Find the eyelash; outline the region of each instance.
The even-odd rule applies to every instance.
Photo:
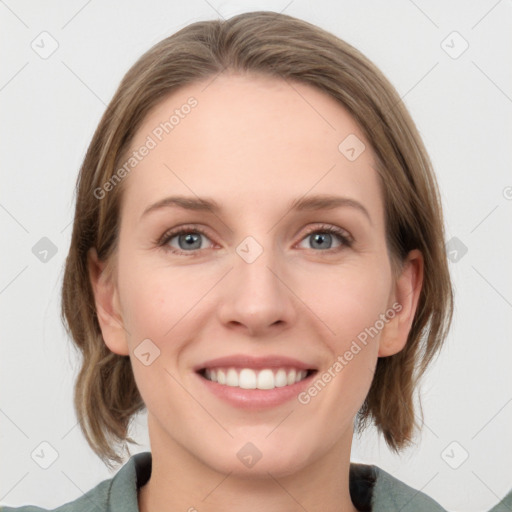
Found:
[[[186,255],[192,257],[196,256],[201,249],[197,249],[189,251],[183,251],[179,249],[173,248],[167,245],[170,240],[178,235],[184,234],[197,233],[201,234],[208,238],[210,238],[206,232],[199,227],[191,225],[170,230],[164,233],[158,240],[154,241],[156,245],[166,251],[179,255]],[[341,246],[329,249],[316,251],[312,249],[314,252],[330,254],[338,252],[346,247],[349,248],[353,245],[354,240],[348,234],[345,230],[329,225],[321,225],[309,228],[301,240],[301,241],[314,233],[326,233],[336,235],[341,243]]]

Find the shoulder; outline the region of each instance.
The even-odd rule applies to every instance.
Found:
[[[142,452],[131,457],[114,477],[103,481],[77,499],[51,510],[31,505],[15,507],[0,506],[0,512],[127,512],[138,512],[137,489],[146,483],[149,478],[151,470],[151,452]]]
[[[377,466],[357,463],[350,463],[350,489],[352,501],[357,508],[363,512],[447,512],[440,504],[425,494],[409,486]]]
[[[424,493],[411,487],[393,476],[377,466],[373,466],[377,475],[372,500],[373,507],[372,512],[389,512],[393,511],[410,512],[448,512],[438,502]]]
[[[107,511],[110,491],[113,483],[113,479],[103,481],[95,487],[77,499],[73,501],[60,506],[54,509],[47,509],[31,505],[27,505],[14,508],[10,507],[0,506],[0,512],[83,512],[92,510],[99,512]]]
[[[496,505],[488,512],[510,512],[512,509],[512,489],[510,489],[506,496]]]
[[[93,510],[100,512],[107,511],[109,493],[112,485],[113,479],[103,481],[95,487],[77,499],[73,501],[60,506],[54,509],[46,509],[38,506],[28,505],[12,508],[13,507],[0,506],[0,512],[77,512]]]
[[[375,470],[376,478],[372,500],[373,508],[369,509],[373,512],[389,512],[393,511],[410,512],[428,512],[432,511],[439,512],[448,512],[439,503],[423,493],[405,484],[380,468],[376,466],[369,466]],[[489,512],[510,512],[512,509],[512,488],[503,498],[499,503],[489,510]]]

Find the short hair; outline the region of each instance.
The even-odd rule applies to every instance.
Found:
[[[417,129],[395,88],[372,62],[351,45],[330,33],[303,20],[274,12],[258,11],[240,14],[229,19],[195,22],[159,42],[142,55],[126,73],[100,121],[82,163],[76,183],[76,202],[72,236],[62,284],[62,319],[68,333],[83,356],[74,391],[74,406],[81,429],[89,445],[106,465],[123,462],[115,447],[137,442],[128,436],[130,421],[145,405],[136,385],[129,357],[112,353],[103,340],[88,272],[87,255],[90,248],[96,248],[99,259],[107,263],[107,272],[112,273],[115,265],[124,179],[100,200],[94,192],[112,178],[149,110],[164,100],[168,94],[186,85],[205,80],[225,71],[254,73],[310,85],[334,98],[349,112],[367,139],[373,151],[384,201],[387,248],[395,275],[410,250],[419,249],[424,257],[424,278],[417,307],[405,347],[395,355],[379,358],[369,391],[356,417],[355,427],[360,434],[371,420],[396,454],[410,444],[418,426],[412,397],[419,380],[446,338],[453,314],[453,295],[444,243],[444,230],[441,200],[430,160]]]

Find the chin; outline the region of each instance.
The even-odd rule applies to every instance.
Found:
[[[275,442],[262,436],[260,442],[252,435],[253,441],[242,442],[231,440],[229,448],[225,445],[223,450],[219,454],[215,449],[210,453],[208,459],[203,462],[214,470],[226,474],[230,473],[240,478],[269,478],[269,473],[276,478],[290,475],[305,467],[313,457],[307,453],[304,444],[290,443],[285,448],[279,439]]]

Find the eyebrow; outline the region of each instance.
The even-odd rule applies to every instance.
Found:
[[[288,207],[288,211],[307,211],[330,210],[341,207],[351,207],[356,209],[363,213],[372,225],[372,220],[368,210],[359,202],[351,198],[326,194],[318,194],[295,199]],[[220,214],[222,209],[216,201],[210,198],[205,198],[181,196],[170,196],[160,200],[146,208],[141,216],[141,218],[152,212],[165,208],[176,207],[187,210],[208,212],[214,214]]]

